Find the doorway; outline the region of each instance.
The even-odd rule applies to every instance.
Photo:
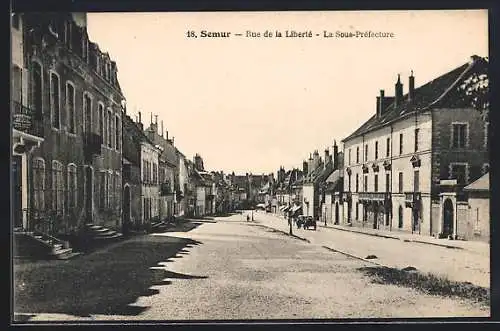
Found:
[[[93,192],[92,188],[93,178],[93,172],[92,168],[87,166],[85,170],[85,194],[86,192],[85,201],[85,210],[86,220],[87,224],[92,224],[93,220],[92,214],[93,200]]]
[[[373,213],[373,229],[377,229],[378,227],[378,223],[379,211],[378,204],[374,204],[376,205],[372,205]]]
[[[454,228],[453,220],[454,216],[453,204],[451,200],[449,198],[445,200],[443,208],[443,234],[447,236],[453,234]]]
[[[12,209],[14,220],[14,228],[23,228],[22,199],[22,171],[21,164],[22,158],[18,155],[12,155],[12,170],[13,198]]]
[[[339,205],[337,202],[335,205],[335,224],[339,224]]]
[[[130,225],[130,198],[131,200],[130,193],[130,188],[127,184],[124,189],[123,200],[123,226],[124,230],[122,230],[126,233]]]

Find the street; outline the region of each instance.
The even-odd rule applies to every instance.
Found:
[[[489,316],[489,306],[462,298],[431,295],[413,289],[380,282],[366,275],[360,268],[375,266],[374,264],[331,251],[313,242],[309,243],[263,226],[256,222],[247,222],[245,216],[237,214],[227,217],[218,217],[213,220],[200,220],[192,230],[151,234],[114,245],[106,250],[65,262],[87,270],[92,269],[92,262],[103,266],[114,261],[107,255],[121,252],[125,261],[113,265],[114,276],[121,279],[111,279],[108,285],[101,283],[92,286],[119,286],[127,294],[132,283],[143,283],[140,278],[159,270],[165,270],[164,279],[156,277],[147,291],[134,291],[125,297],[115,297],[123,303],[115,307],[108,297],[113,294],[106,288],[94,288],[93,293],[101,293],[102,297],[84,297],[84,280],[78,287],[72,284],[79,271],[59,279],[59,287],[64,287],[64,283],[69,282],[66,295],[74,299],[71,303],[60,304],[61,298],[54,297],[51,302],[44,290],[50,291],[45,285],[37,285],[37,297],[30,298],[16,293],[15,312],[20,319],[33,321],[56,320],[194,320],[353,318]],[[135,239],[146,249],[148,241],[155,242],[155,256],[149,261],[146,253],[142,253],[139,248],[132,248]],[[171,253],[163,252],[160,243],[166,239],[177,242],[178,247]],[[139,270],[125,272],[119,268],[130,268],[131,264]],[[123,253],[128,243],[134,254]],[[16,285],[29,281],[26,275],[23,280],[16,279]],[[88,273],[84,277],[92,278],[96,276]],[[108,300],[107,304],[100,304],[102,300]],[[28,267],[14,266],[20,270]]]

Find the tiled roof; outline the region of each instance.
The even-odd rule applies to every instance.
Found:
[[[408,94],[405,94],[400,104],[396,107],[393,101],[385,109],[379,118],[375,113],[373,116],[350,135],[342,140],[343,142],[384,126],[392,122],[403,118],[411,114],[431,108],[460,106],[453,103],[456,99],[460,99],[460,96],[456,94],[459,86],[472,72],[486,72],[487,68],[487,61],[483,58],[472,56],[473,60],[458,67],[449,72],[444,74],[414,90],[414,98],[410,103],[408,99]]]
[[[337,169],[331,173],[325,181],[325,191],[333,191],[337,189],[340,185],[342,182],[342,176],[341,178],[342,171]]]

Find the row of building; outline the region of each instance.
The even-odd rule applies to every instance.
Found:
[[[202,157],[196,154],[191,161],[174,145],[174,138],[169,138],[162,121],[159,128],[157,116],[151,118],[149,128],[144,128],[140,111],[134,119],[127,111],[126,102],[117,77],[118,68],[107,52],[102,51],[99,46],[88,38],[86,13],[25,13],[11,15],[12,59],[11,103],[12,125],[12,209],[15,229],[24,232],[41,232],[52,236],[75,233],[90,226],[100,226],[119,231],[131,228],[148,228],[152,223],[178,216],[199,217],[210,214],[227,212],[248,198],[239,193],[239,188],[248,189],[238,177],[205,170]]]
[[[404,94],[400,75],[398,75],[393,96],[387,96],[384,90],[377,96],[372,115],[365,123],[342,141],[341,152],[336,144],[326,149],[323,158],[316,149],[303,164],[302,169],[296,168],[286,171],[281,167],[277,173],[277,180],[272,183],[274,191],[266,196],[266,209],[277,213],[313,216],[317,220],[327,223],[413,233],[441,237],[488,241],[490,236],[489,191],[489,144],[488,59],[473,55],[468,62],[416,88],[413,71],[408,78],[408,92]]]

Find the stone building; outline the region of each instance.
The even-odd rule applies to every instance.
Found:
[[[189,178],[188,171],[188,165],[187,160],[184,154],[182,153],[176,148],[177,160],[178,160],[177,171],[176,173],[179,190],[176,195],[177,205],[177,213],[180,217],[186,214],[188,207],[188,202],[190,195],[189,196],[188,185]]]
[[[345,161],[344,182],[344,211],[343,223],[379,229],[398,230],[421,234],[434,235],[439,234],[456,235],[450,211],[460,199],[456,192],[483,174],[489,163],[487,143],[487,124],[476,104],[478,99],[467,89],[468,83],[486,78],[488,64],[485,59],[473,56],[471,61],[415,89],[415,77],[411,72],[408,93],[403,96],[403,86],[399,74],[395,87],[395,96],[387,97],[382,89],[376,100],[376,110],[373,116],[358,129],[343,140]],[[458,184],[452,187],[446,198],[442,195],[450,190],[443,188],[448,184],[440,181],[455,179]],[[439,211],[442,204],[446,204],[444,211]]]
[[[144,132],[148,137],[160,150],[159,161],[160,203],[160,219],[171,219],[173,215],[178,215],[178,209],[176,195],[180,191],[177,172],[178,172],[178,164],[176,148],[174,146],[174,139],[169,139],[168,135],[168,131],[164,131],[162,120],[160,129],[158,126],[157,116],[155,116],[155,120],[154,122],[151,114],[151,122],[149,128]]]
[[[30,190],[30,215],[27,223],[36,226],[45,224],[44,228],[53,234],[71,232],[80,229],[86,224],[102,225],[117,229],[121,228],[122,193],[122,131],[122,103],[124,99],[117,77],[117,66],[107,53],[101,51],[98,45],[89,40],[86,25],[86,13],[25,13],[23,27],[24,65],[28,94],[24,102],[36,115],[36,121],[43,126],[43,143],[35,150],[27,165]]]
[[[457,234],[467,240],[476,240],[488,242],[490,241],[490,226],[491,222],[490,211],[490,189],[489,172],[481,177],[464,188],[468,198],[468,213],[467,218],[461,220],[463,222],[458,222],[457,229]]]

